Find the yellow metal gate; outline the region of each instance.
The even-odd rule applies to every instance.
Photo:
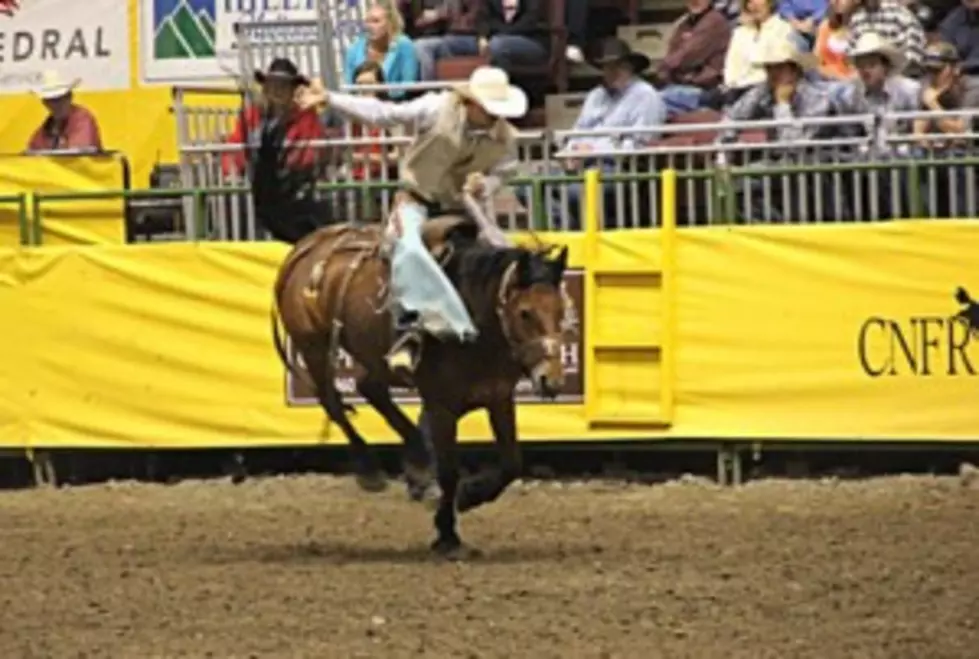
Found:
[[[591,169],[585,174],[584,195],[585,229],[585,307],[583,316],[585,345],[584,382],[585,410],[589,427],[595,429],[664,429],[674,423],[676,367],[676,264],[677,236],[675,199],[677,178],[675,170],[663,171],[660,178],[661,227],[653,230],[635,230],[637,240],[626,245],[602,240],[603,211],[601,173]]]

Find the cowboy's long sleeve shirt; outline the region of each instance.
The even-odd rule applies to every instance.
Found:
[[[431,92],[413,100],[401,103],[394,103],[367,96],[330,92],[329,97],[329,105],[342,115],[354,121],[384,129],[403,126],[417,137],[433,128],[444,105],[452,100],[452,92]],[[485,173],[485,195],[490,196],[517,173],[518,160],[515,152]]]

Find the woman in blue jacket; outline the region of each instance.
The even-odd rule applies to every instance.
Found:
[[[345,54],[344,77],[347,85],[354,84],[354,72],[366,61],[376,61],[381,65],[386,83],[410,83],[419,81],[419,65],[412,42],[404,33],[403,19],[398,11],[393,5],[378,3],[368,7],[364,21],[365,32],[352,43]],[[396,99],[404,98],[405,90],[396,90],[388,93],[391,98]]]

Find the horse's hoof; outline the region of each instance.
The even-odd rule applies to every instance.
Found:
[[[481,557],[483,553],[476,549],[465,545],[457,538],[450,538],[448,539],[438,538],[431,546],[432,551],[440,558],[451,561],[461,561],[475,559]]]
[[[437,483],[433,482],[422,484],[408,482],[407,489],[410,500],[414,502],[421,503],[428,509],[434,511],[439,505],[442,495],[441,489]]]
[[[365,474],[358,474],[356,480],[359,487],[366,492],[375,493],[384,491],[387,487],[388,483],[384,474],[380,472],[374,472]]]

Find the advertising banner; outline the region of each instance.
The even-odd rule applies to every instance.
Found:
[[[311,20],[316,18],[316,0],[140,0],[140,44],[143,82],[171,84],[222,80],[239,73],[240,66],[235,46],[235,22],[265,22],[285,20]]]
[[[126,2],[118,0],[8,0],[0,6],[0,94],[20,93],[36,88],[46,70],[55,70],[65,81],[80,80],[80,90],[121,90],[130,88],[129,16]]]
[[[979,224],[973,220],[925,220],[843,226],[793,226],[681,232],[678,257],[679,307],[678,401],[688,429],[693,421],[697,435],[822,439],[884,438],[895,439],[979,439],[979,268],[972,256],[979,250]]]
[[[703,228],[678,232],[675,416],[671,429],[593,429],[580,399],[581,379],[594,376],[579,369],[562,404],[519,404],[518,425],[521,440],[705,439],[844,441],[975,441],[979,436],[979,271],[972,256],[979,251],[979,222],[934,220],[860,225]],[[272,243],[201,243],[38,248],[0,251],[0,311],[13,321],[0,326],[0,446],[139,447],[242,447],[346,442],[300,387],[293,391],[295,407],[285,399],[283,367],[273,347],[269,321],[273,281],[288,247]],[[602,236],[596,255],[583,253],[579,236],[568,236],[571,265],[587,269],[586,255],[611,269],[624,253],[657,240],[655,232],[614,231]],[[646,392],[658,381],[654,369],[625,362],[597,386],[597,409],[614,409],[616,396]],[[600,306],[605,340],[616,326],[627,340],[642,316],[668,310],[647,308],[652,297],[637,289],[631,305]],[[352,421],[371,443],[398,441],[379,415],[362,405]],[[459,425],[463,441],[486,440],[492,435],[485,414],[470,414]],[[581,364],[593,338],[584,336],[567,354]],[[580,311],[585,309],[573,273],[567,281]],[[413,418],[419,409],[400,392],[406,412]]]

